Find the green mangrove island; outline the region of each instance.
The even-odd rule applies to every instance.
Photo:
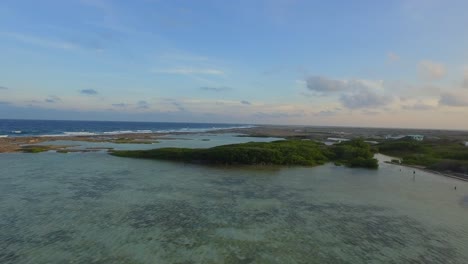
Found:
[[[338,165],[342,164],[351,167],[358,167],[374,169],[378,169],[378,162],[374,157],[375,150],[361,139],[356,139],[335,145],[329,146],[322,143],[306,140],[282,140],[270,142],[252,142],[219,146],[203,149],[177,148],[163,148],[148,150],[116,151],[110,151],[111,155],[123,157],[167,160],[194,163],[209,164],[232,165],[290,165],[313,166],[319,165],[329,162],[333,162]]]

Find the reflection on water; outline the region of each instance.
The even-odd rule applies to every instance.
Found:
[[[467,183],[417,171],[416,181],[412,182],[412,170],[384,164],[378,171],[345,168],[328,165],[312,168],[295,167],[289,168],[269,167],[245,168],[212,167],[146,160],[138,160],[113,157],[104,153],[36,154],[3,154],[0,158],[0,263],[284,263],[409,263],[466,263],[468,259],[468,209],[465,204],[468,191]]]

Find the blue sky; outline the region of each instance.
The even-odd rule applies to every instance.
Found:
[[[60,119],[219,122],[398,127],[420,127],[468,129],[468,122],[463,122],[468,114],[468,22],[468,2],[429,0],[371,1],[252,0],[248,1],[78,0],[28,0],[3,0],[0,5],[0,118]]]

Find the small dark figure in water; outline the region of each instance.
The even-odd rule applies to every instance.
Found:
[[[458,187],[454,186],[454,190],[458,189],[456,188]]]
[[[415,171],[413,171],[413,174],[415,174]]]

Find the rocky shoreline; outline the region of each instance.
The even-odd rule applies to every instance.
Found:
[[[0,138],[0,153],[23,152],[24,147],[38,145],[45,142],[50,142],[62,140],[70,141],[93,142],[105,142],[121,144],[144,144],[147,142],[154,141],[169,134],[153,133],[133,133],[131,134],[105,135],[68,136],[46,136],[42,137],[38,136],[32,137],[12,137]],[[68,146],[55,146],[45,145],[45,147],[49,147],[53,150],[62,149]]]

